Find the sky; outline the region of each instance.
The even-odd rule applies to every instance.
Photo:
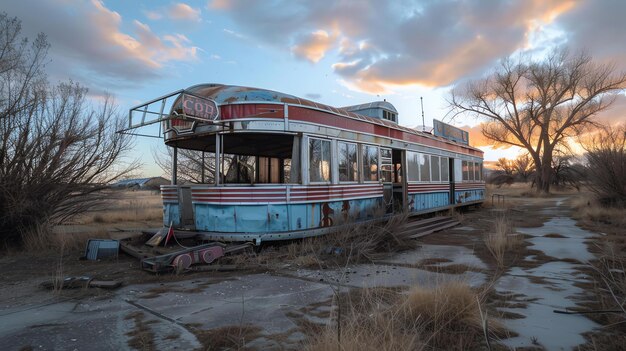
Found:
[[[571,50],[587,50],[598,62],[614,62],[619,70],[626,69],[626,1],[612,0],[551,1],[547,0],[382,1],[376,0],[282,0],[138,1],[116,0],[1,0],[1,10],[22,20],[22,34],[30,38],[41,32],[46,34],[51,45],[47,70],[51,83],[73,80],[89,88],[91,98],[98,102],[106,93],[114,96],[121,112],[125,115],[130,107],[174,91],[200,83],[219,83],[271,89],[338,107],[385,99],[399,110],[399,123],[408,126],[422,125],[420,102],[422,96],[426,126],[438,119],[459,126],[466,126],[470,132],[470,143],[482,149],[488,162],[502,157],[515,158],[519,149],[494,149],[480,134],[477,120],[462,116],[451,120],[447,101],[451,87],[488,74],[502,58],[524,52],[536,56],[565,45]],[[153,154],[166,150],[158,139],[138,138],[135,145],[136,155],[143,163],[143,176],[161,175],[161,171],[153,160]],[[625,120],[626,96],[620,94],[612,109],[598,117],[607,123]]]

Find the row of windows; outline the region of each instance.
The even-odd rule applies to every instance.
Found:
[[[478,181],[482,180],[482,175],[483,171],[482,168],[483,167],[482,163],[467,161],[462,161],[462,180],[474,180]]]
[[[383,119],[389,120],[395,122],[397,122],[396,117],[397,119],[397,114],[384,110],[383,111]]]
[[[407,181],[424,181],[445,182],[449,182],[449,158],[408,151],[407,154],[407,168],[408,172],[407,177]]]
[[[391,150],[384,148],[380,149],[376,146],[368,145],[360,145],[348,142],[337,141],[337,158],[339,182],[358,182],[360,173],[362,181],[378,181],[380,175],[385,182],[391,182],[393,178],[393,169]],[[450,158],[407,151],[407,181],[436,182],[449,182],[450,178],[449,169]],[[329,140],[310,138],[308,143],[309,151],[309,182],[331,182],[331,144]],[[482,180],[482,163],[462,161],[463,180]],[[379,173],[379,163],[381,168]]]
[[[329,140],[315,139],[311,138],[309,141],[309,178],[310,182],[329,182],[331,178],[331,144]],[[354,182],[358,181],[358,164],[357,143],[338,142],[337,145],[339,180],[343,182]],[[361,173],[363,177],[363,181],[378,181],[378,147],[369,145],[361,145]]]

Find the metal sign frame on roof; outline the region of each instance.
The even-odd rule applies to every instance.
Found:
[[[214,123],[218,122],[219,114],[219,109],[214,101],[192,93],[183,89],[181,89],[162,96],[133,107],[129,109],[128,122],[127,127],[116,132],[121,133],[142,136],[161,138],[163,133],[167,132],[167,130],[161,133],[161,127],[159,127],[159,136],[130,133],[129,132],[136,129],[150,125],[175,119],[189,120],[198,121],[206,123]],[[184,112],[188,109],[183,109],[183,113],[178,113],[173,110],[171,115],[170,112],[174,103],[182,94],[183,100],[188,96],[204,101],[216,107],[216,110],[212,119],[209,119]]]

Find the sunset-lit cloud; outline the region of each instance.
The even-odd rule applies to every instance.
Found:
[[[224,11],[252,36],[276,45],[288,44],[295,55],[316,63],[334,49],[337,57],[333,68],[346,84],[354,89],[371,93],[388,92],[389,86],[417,84],[430,87],[448,86],[466,77],[479,74],[499,59],[527,45],[530,33],[538,27],[548,25],[575,7],[576,1],[532,1],[486,2],[475,0],[460,2],[454,1],[416,2],[403,1],[392,4],[376,1],[297,2],[279,1],[273,3],[233,0],[226,2],[212,2],[210,7]]]
[[[183,3],[176,3],[171,6],[168,10],[168,14],[171,19],[178,20],[190,21],[194,22],[198,22],[201,20],[200,16],[201,10],[192,7],[187,4]]]
[[[156,34],[149,25],[133,18],[125,19],[119,13],[110,9],[101,1],[96,0],[73,2],[72,11],[66,11],[50,1],[36,2],[40,13],[46,13],[45,17],[33,13],[30,1],[26,0],[12,6],[11,15],[17,15],[22,21],[26,36],[39,32],[45,32],[50,42],[53,60],[49,65],[52,75],[58,79],[77,79],[87,85],[101,88],[127,86],[146,80],[154,79],[163,75],[162,68],[172,62],[197,60],[197,47],[193,46],[188,38],[181,34],[173,33],[162,35]],[[122,30],[129,27],[130,31]]]
[[[328,51],[333,44],[335,38],[323,30],[318,30],[303,36],[298,42],[298,44],[294,45],[291,49],[295,56],[306,59],[314,63],[315,63],[322,59],[327,51]]]

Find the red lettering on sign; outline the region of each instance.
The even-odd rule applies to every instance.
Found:
[[[215,104],[212,100],[204,99],[192,96],[187,95],[183,95],[182,107],[184,115],[201,119],[210,120],[217,118],[218,112]]]

